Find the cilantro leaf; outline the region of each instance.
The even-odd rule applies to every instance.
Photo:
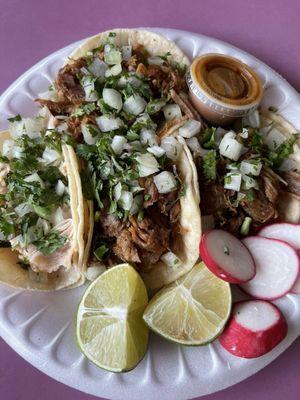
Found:
[[[216,128],[214,127],[210,127],[205,129],[202,139],[202,146],[206,149],[215,149],[216,147],[215,136]]]
[[[13,117],[9,118],[8,117],[8,121],[12,123],[14,122],[18,122],[22,120],[22,116],[21,118],[20,114],[17,115]]]
[[[52,254],[65,245],[66,241],[67,241],[67,237],[61,235],[58,231],[52,231],[45,235],[41,233],[39,237],[31,243],[43,254],[43,255],[48,256]]]
[[[212,181],[216,179],[216,153],[213,149],[203,156],[202,161],[202,169],[204,176],[207,181]]]
[[[272,166],[274,169],[278,169],[281,165],[285,158],[286,158],[291,154],[294,152],[294,147],[293,149],[294,144],[298,138],[298,135],[293,135],[296,137],[292,137],[288,139],[283,143],[282,143],[276,151],[277,152],[270,152],[268,156],[268,160],[271,162]]]
[[[106,255],[109,250],[105,244],[101,244],[94,252],[95,257],[100,261],[103,260],[104,256]]]

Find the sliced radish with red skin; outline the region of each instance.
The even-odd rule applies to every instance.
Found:
[[[293,247],[297,250],[299,257],[300,255],[300,224],[290,223],[277,223],[266,226],[259,231],[259,235],[268,238],[278,239],[284,241]],[[299,275],[295,284],[291,290],[292,293],[300,294],[300,269],[299,271]]]
[[[225,281],[232,283],[243,283],[248,281],[254,277],[256,272],[255,265],[253,258],[245,245],[241,241],[231,234],[225,231],[218,229],[214,229],[203,234],[200,243],[200,256],[207,267],[217,276]]]
[[[281,240],[286,242],[293,247],[298,250],[300,250],[300,224],[288,223],[276,223],[268,225],[262,228],[259,232],[259,236],[260,236],[272,239],[276,239]]]
[[[281,342],[287,334],[288,328],[285,318],[279,309],[275,305],[263,300],[250,300],[248,301],[242,301],[234,304],[231,317],[219,339],[221,345],[233,355],[244,358],[257,358],[269,352]]]
[[[299,258],[297,252],[286,242],[275,239],[270,239],[259,236],[244,238],[243,242],[248,248],[254,259],[256,267],[256,275],[252,280],[240,286],[245,292],[258,299],[272,300],[282,297],[290,291],[295,283],[299,272]]]

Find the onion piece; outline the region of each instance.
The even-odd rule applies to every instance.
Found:
[[[178,142],[176,138],[169,136],[171,137],[166,137],[161,140],[161,146],[165,151],[168,158],[174,161],[176,161],[182,149],[182,144]]]
[[[38,182],[42,188],[46,187],[44,182],[40,177],[37,172],[34,173],[25,177],[24,180],[24,181],[29,182]]]
[[[259,176],[262,168],[262,163],[258,160],[250,160],[246,161],[242,161],[240,166],[240,170],[242,174],[248,175]]]
[[[244,146],[241,144],[235,139],[236,135],[234,132],[231,131],[224,135],[224,136],[220,143],[219,148],[220,154],[232,160],[237,161],[242,154],[243,150],[244,150]]]
[[[62,208],[60,207],[59,206],[51,216],[50,221],[53,225],[54,227],[58,225],[63,221],[65,220],[64,214]]]
[[[146,148],[148,149],[146,150],[151,153],[156,157],[161,157],[165,154],[165,150],[159,146],[155,145],[151,147]]]
[[[130,209],[130,212],[132,215],[137,213],[141,210],[143,205],[144,197],[141,193],[140,195],[136,195],[133,199],[132,205]]]
[[[105,76],[105,73],[108,69],[108,67],[106,63],[97,57],[93,61],[88,67],[88,71],[94,76],[99,78],[100,76],[101,78]]]
[[[46,234],[50,231],[51,227],[49,222],[48,221],[44,219],[39,217],[37,222],[36,225],[37,228],[42,228],[44,234]]]
[[[235,173],[229,173],[225,175],[224,180],[224,188],[227,189],[233,190],[239,192],[240,190],[241,185],[242,181],[242,174],[237,172],[233,172]]]
[[[109,50],[109,51],[105,53],[104,57],[104,61],[109,65],[112,65],[121,64],[122,60],[122,55],[120,51],[112,49]]]
[[[145,177],[155,173],[159,171],[159,165],[157,161],[154,156],[149,153],[145,153],[147,154],[141,154],[136,157],[136,159],[138,163],[139,176],[141,177]]]
[[[56,194],[59,196],[63,196],[64,192],[65,194],[66,187],[64,183],[60,180],[58,180],[58,181],[55,188]]]
[[[144,98],[139,95],[132,95],[126,99],[123,105],[123,107],[124,111],[128,113],[133,115],[137,115],[141,114],[144,110],[147,104]]]
[[[98,134],[94,134],[98,131],[98,128],[96,126],[95,128],[92,126],[88,124],[81,124],[81,128],[83,136],[84,141],[89,145],[93,145],[96,144],[101,135],[100,132]]]
[[[180,108],[179,105],[175,104],[169,104],[165,106],[164,105],[163,110],[164,116],[167,122],[168,121],[169,121],[175,118],[175,119],[180,118],[182,117],[182,113]]]
[[[122,153],[124,149],[124,147],[127,142],[127,140],[124,136],[116,135],[115,137],[114,135],[111,145],[111,147],[114,153],[118,155]]]
[[[244,128],[243,128],[242,132],[238,133],[240,134],[238,135],[244,139],[247,139],[249,135],[249,133],[248,129]]]
[[[258,128],[260,125],[260,116],[258,111],[256,110],[251,113],[244,117],[243,117],[242,121],[244,126],[249,126],[254,128]]]
[[[102,115],[102,116],[96,118],[96,121],[99,127],[102,132],[106,132],[116,130],[122,127],[123,125],[123,121],[119,118],[118,117],[116,118],[110,117],[106,115]]]
[[[8,139],[4,141],[3,144],[2,154],[10,160],[14,158],[16,158],[18,159],[22,157],[23,153],[23,151],[21,147],[17,146],[14,140],[12,140]]]
[[[85,92],[85,100],[88,101],[97,101],[98,99],[98,95],[96,91],[95,92],[94,79],[92,76],[84,76],[81,80],[81,84]]]
[[[186,143],[188,147],[189,147],[191,151],[197,153],[201,153],[201,149],[205,151],[206,153],[210,150],[202,149],[199,142],[199,140],[195,137],[190,138],[186,139]]]
[[[193,119],[190,119],[184,123],[185,124],[181,126],[178,131],[179,135],[185,138],[190,138],[194,136],[200,132],[201,128],[201,122]]]
[[[168,171],[164,171],[153,177],[153,180],[157,189],[159,193],[163,194],[171,192],[177,189],[178,185],[177,186],[177,181],[173,173],[172,173]]]
[[[117,90],[110,88],[104,88],[102,94],[104,102],[111,107],[119,111],[122,109],[122,99],[121,95]]]
[[[182,263],[180,259],[171,251],[168,252],[164,254],[160,257],[161,261],[169,267],[174,268],[181,266]]]
[[[133,201],[133,195],[132,193],[128,191],[122,190],[120,198],[119,198],[118,202],[122,208],[126,211],[128,211],[131,209]]]
[[[150,58],[149,56],[147,60],[149,65],[162,65],[164,64],[164,60],[161,57],[157,56],[151,56]]]
[[[121,64],[117,64],[111,67],[111,68],[106,70],[105,75],[105,77],[116,76],[120,74],[121,74],[122,70],[122,68]]]
[[[280,145],[284,143],[287,139],[287,137],[277,129],[276,128],[272,128],[269,132],[264,139],[264,143],[268,146],[270,150],[275,151],[279,148]]]
[[[280,171],[286,171],[297,170],[298,168],[298,164],[294,159],[290,158],[285,158],[279,168]]]
[[[46,164],[50,164],[59,160],[62,160],[61,154],[60,154],[55,150],[48,147],[46,147],[43,153],[42,157],[42,161]]]
[[[121,182],[117,182],[119,183],[115,186],[114,185],[113,192],[115,201],[118,201],[120,199],[122,192],[122,186]]]
[[[122,57],[124,61],[127,61],[132,55],[132,46],[130,45],[126,45],[128,46],[122,46],[121,51],[122,49]]]
[[[17,215],[22,218],[24,216],[27,214],[32,212],[33,210],[33,209],[32,205],[26,203],[22,203],[17,206],[16,206],[14,210]]]
[[[143,146],[149,144],[147,145],[153,146],[157,144],[157,142],[155,132],[153,129],[143,128],[142,128],[140,132],[140,140]]]
[[[249,176],[245,175],[242,176],[243,182],[243,189],[248,190],[252,188],[254,188],[258,190],[258,184],[256,180]]]

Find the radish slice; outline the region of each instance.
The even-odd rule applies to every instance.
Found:
[[[269,352],[281,342],[287,334],[288,327],[285,318],[279,309],[274,305],[266,301],[258,300],[252,300],[248,301],[242,301],[234,304],[231,318],[224,330],[219,339],[221,345],[233,355],[244,358],[254,358],[259,357]]]
[[[265,227],[260,230],[259,235],[268,238],[278,239],[284,241],[297,250],[299,256],[300,248],[300,225],[291,223],[275,223]],[[292,293],[300,294],[300,269],[299,271],[299,275],[297,280],[291,291]]]
[[[235,237],[229,233],[219,229],[215,229],[204,233],[200,243],[200,255],[203,261],[210,270],[217,276],[225,281],[232,283],[243,283],[248,281],[254,277],[256,272],[254,260],[245,245]]]
[[[299,270],[299,258],[296,251],[291,246],[284,242],[279,240],[265,238],[257,236],[258,237],[249,237],[244,239],[243,242],[247,247],[253,256],[256,266],[256,275],[251,281],[241,285],[241,288],[247,293],[256,298],[270,300],[280,298],[289,292],[292,288],[298,276]]]

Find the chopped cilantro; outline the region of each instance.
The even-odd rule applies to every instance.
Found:
[[[84,105],[77,108],[71,115],[71,117],[80,117],[82,116],[91,114],[96,108],[96,104],[91,102],[91,103],[84,104]]]
[[[216,153],[213,149],[203,156],[202,161],[202,168],[204,176],[207,181],[212,181],[216,179]]]
[[[37,238],[31,243],[36,246],[37,250],[41,252],[43,255],[48,256],[52,254],[62,247],[63,247],[67,240],[67,238],[56,231],[52,231],[50,232],[46,235],[42,233],[42,230]]]
[[[116,32],[110,32],[108,36],[112,38],[112,37],[116,37]]]
[[[202,142],[202,146],[206,149],[215,149],[216,147],[215,136],[216,128],[214,127],[210,127],[205,129],[201,142]]]
[[[271,105],[268,109],[270,112],[277,113],[278,109],[276,107],[272,106]]]
[[[298,138],[298,135],[292,135],[294,136],[288,139],[277,148],[276,152],[270,152],[268,156],[268,159],[275,170],[279,168],[284,160],[286,158],[291,154],[294,152],[294,144]]]
[[[106,255],[109,250],[105,244],[101,244],[94,252],[94,256],[100,261],[103,260],[104,256]]]
[[[21,118],[20,114],[17,115],[13,117],[9,118],[8,117],[8,121],[12,123],[15,122],[21,121],[22,120],[22,116]]]

